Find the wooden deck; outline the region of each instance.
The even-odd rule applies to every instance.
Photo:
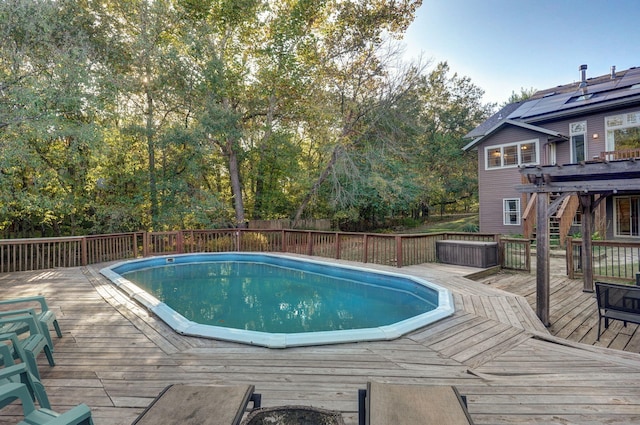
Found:
[[[476,424],[617,424],[640,423],[640,354],[573,342],[551,335],[538,321],[525,296],[514,295],[497,288],[498,277],[492,284],[474,282],[454,274],[451,270],[426,265],[403,268],[403,273],[419,275],[453,290],[457,311],[453,316],[393,341],[344,344],[315,347],[272,349],[180,336],[124,296],[99,274],[99,267],[77,268],[0,275],[2,297],[44,294],[57,313],[64,335],[55,341],[56,367],[49,367],[43,357],[40,364],[42,376],[54,409],[61,410],[85,401],[92,409],[96,425],[130,424],[143,409],[165,386],[172,383],[254,384],[263,397],[263,406],[308,405],[341,411],[347,425],[357,424],[357,391],[371,380],[406,384],[455,385],[468,397],[469,411]],[[0,410],[0,423],[16,423],[14,406]],[[504,285],[517,280],[501,276]],[[611,330],[606,338],[615,339]]]
[[[582,280],[574,280],[566,278],[565,267],[565,261],[563,257],[551,257],[550,300],[550,317],[551,325],[548,330],[555,336],[577,342],[636,353],[640,353],[640,326],[633,324],[628,324],[625,328],[622,322],[612,321],[609,328],[601,334],[600,341],[596,341],[597,337],[598,322],[597,305],[594,293],[586,293],[582,291],[583,285]],[[535,271],[528,273],[503,271],[498,274],[479,279],[482,283],[525,297],[535,312],[536,300],[536,292]]]

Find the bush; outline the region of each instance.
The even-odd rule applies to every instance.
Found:
[[[464,225],[462,229],[463,232],[472,233],[476,233],[479,231],[479,227],[477,224],[473,223],[468,223]]]

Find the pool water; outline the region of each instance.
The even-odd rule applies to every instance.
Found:
[[[389,325],[432,310],[437,307],[437,292],[422,286],[414,286],[410,292],[404,288],[389,287],[263,263],[230,261],[189,264],[168,265],[129,272],[122,275],[127,279],[146,290],[189,320],[203,324],[274,333],[294,333],[368,328]]]
[[[101,273],[131,298],[144,306],[179,333],[185,335],[218,339],[275,348],[363,341],[390,340],[454,314],[453,298],[448,290],[425,280],[397,273],[274,254],[240,253],[204,253],[155,257],[124,262],[102,269]]]

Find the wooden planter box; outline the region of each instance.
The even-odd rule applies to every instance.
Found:
[[[482,268],[492,267],[498,265],[498,244],[494,242],[466,241],[460,240],[441,240],[436,242],[436,252],[438,261],[443,263]]]

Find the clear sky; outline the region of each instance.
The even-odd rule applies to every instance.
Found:
[[[486,102],[504,103],[513,92],[520,93],[521,88],[545,89],[577,81],[580,76],[579,65],[588,64],[587,78],[607,74],[613,64],[619,71],[640,65],[640,0],[424,0],[414,20],[405,37],[407,58],[431,59],[434,63],[447,61],[452,72],[469,77],[474,84],[484,90]]]

